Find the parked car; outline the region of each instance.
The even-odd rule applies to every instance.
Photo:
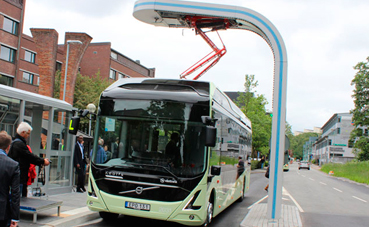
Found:
[[[288,172],[289,170],[289,166],[287,162],[285,165],[284,163],[283,170],[284,172]]]
[[[303,168],[310,170],[310,163],[306,161],[302,161],[300,162],[299,163],[299,167],[298,168],[299,170]]]

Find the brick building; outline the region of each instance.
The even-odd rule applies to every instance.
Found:
[[[155,69],[149,69],[115,50],[111,49],[111,43],[91,43],[92,37],[86,33],[78,32],[67,32],[62,45],[58,44],[59,34],[55,29],[31,28],[31,36],[22,33],[26,0],[0,0],[0,131],[4,130],[14,137],[18,123],[22,121],[28,121],[33,127],[29,143],[34,154],[49,158],[52,162],[45,174],[45,183],[43,191],[49,194],[70,192],[73,186],[73,150],[75,141],[73,136],[67,133],[68,123],[75,110],[72,106],[76,79],[78,71],[87,76],[93,76],[99,71],[102,78],[109,78],[110,83],[122,77],[155,77]],[[53,99],[55,76],[57,70],[61,71],[60,99]],[[67,74],[65,94],[63,95],[65,70]],[[30,187],[36,187],[37,181]],[[66,70],[66,61],[69,65]]]
[[[92,37],[85,33],[73,32],[66,32],[65,37],[64,44],[58,45],[58,32],[53,29],[47,29],[37,28],[31,29],[32,37],[22,33],[23,28],[25,5],[26,0],[0,0],[0,84],[9,86],[51,97],[53,96],[55,76],[56,70],[60,70],[63,76],[65,73],[65,65],[67,54],[68,41],[72,40],[80,42],[69,42],[69,48],[65,101],[72,104],[73,100],[74,88],[77,72],[80,71],[82,75],[93,76],[99,71],[102,78],[108,78],[112,82],[120,78],[129,77],[155,77],[155,69],[150,69],[127,57],[115,50],[111,49],[111,43],[107,42],[103,43],[91,43]],[[62,100],[64,88],[64,75],[61,79],[60,96]]]

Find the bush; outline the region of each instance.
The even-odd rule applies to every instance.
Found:
[[[257,160],[252,160],[251,163],[251,170],[257,169],[260,168],[259,163],[259,161]]]

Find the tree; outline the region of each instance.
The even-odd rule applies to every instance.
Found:
[[[264,95],[255,95],[256,91],[255,89],[258,85],[258,81],[256,81],[254,75],[245,75],[245,93],[239,93],[236,103],[250,120],[252,123],[252,127],[253,131],[252,134],[252,138],[253,156],[256,156],[256,153],[259,152],[266,156],[269,152],[269,141],[271,134],[271,126],[272,118],[268,115],[265,107],[268,103]]]
[[[363,127],[369,127],[369,64],[369,57],[367,57],[366,62],[360,62],[353,68],[358,71],[352,81],[351,85],[355,86],[353,97],[354,101],[355,108],[351,112],[353,115],[352,120],[355,128],[350,135],[350,141],[354,142],[354,152],[357,156],[357,159],[362,161],[369,160],[369,148],[368,141],[369,143],[369,138],[362,133]]]
[[[98,108],[98,104],[101,93],[110,85],[110,82],[106,79],[102,79],[100,75],[100,71],[98,71],[95,75],[94,77],[84,76],[78,72],[76,80],[74,95],[73,106],[79,109],[86,109],[86,107],[89,103],[93,103]],[[85,124],[85,126],[88,122],[88,119],[84,118],[81,118],[81,120],[80,125]]]
[[[75,86],[73,106],[79,109],[85,109],[88,104],[92,103],[98,106],[99,98],[102,92],[103,91],[110,85],[109,81],[106,79],[102,79],[100,75],[100,71],[98,71],[94,77],[84,76],[78,72],[77,76]]]
[[[297,159],[302,159],[303,157],[303,148],[304,144],[308,141],[310,137],[318,137],[318,134],[316,133],[303,133],[296,136],[293,136],[291,140],[290,138],[290,148],[293,152],[293,156]]]

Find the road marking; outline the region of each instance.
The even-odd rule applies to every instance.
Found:
[[[310,180],[315,181],[314,179],[310,178],[309,177]]]
[[[319,182],[320,184],[327,185],[327,184],[323,182]]]
[[[303,177],[305,177],[305,175],[300,175]]]
[[[268,195],[265,196],[250,206],[247,208],[250,209],[255,205],[258,204],[262,201],[268,197]]]
[[[288,195],[297,207],[298,208],[300,212],[304,212],[304,210],[302,208],[292,196],[283,186],[282,189],[282,194]]]
[[[342,193],[344,191],[342,191],[338,189],[333,187],[333,189],[337,191]]]
[[[362,199],[355,196],[352,196],[352,197],[361,201],[367,203],[367,201]]]

